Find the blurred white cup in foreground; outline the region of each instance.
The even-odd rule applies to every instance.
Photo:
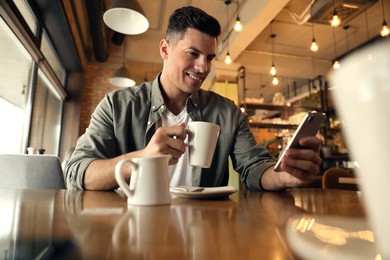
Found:
[[[389,133],[390,129],[390,118],[388,114],[390,110],[390,41],[384,41],[367,47],[352,54],[341,62],[341,67],[337,70],[332,71],[329,75],[337,110],[341,120],[351,158],[361,166],[356,170],[362,192],[363,201],[367,210],[369,222],[374,232],[376,243],[382,259],[390,259],[390,209],[389,205],[390,193],[390,167],[388,160],[390,145]]]

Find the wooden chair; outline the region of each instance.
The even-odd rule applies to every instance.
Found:
[[[334,167],[332,167],[325,171],[322,178],[322,188],[325,189],[333,189],[354,190],[359,190],[358,184],[357,183],[357,179],[354,174],[353,170]]]
[[[61,166],[61,163],[58,157],[53,155],[35,155],[13,154],[0,154],[0,188],[3,189],[66,189],[65,185],[63,173]]]

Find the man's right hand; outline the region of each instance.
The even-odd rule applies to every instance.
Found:
[[[168,164],[176,164],[185,151],[186,147],[184,141],[186,137],[186,127],[185,123],[181,123],[181,124],[173,126],[163,127],[158,128],[148,144],[142,151],[142,157],[146,157],[161,154],[170,154],[172,157]]]

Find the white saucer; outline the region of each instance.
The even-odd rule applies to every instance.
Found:
[[[170,190],[171,193],[179,197],[186,198],[198,199],[215,198],[221,198],[226,197],[238,191],[237,190],[236,188],[232,186],[214,187],[196,187],[180,186],[178,187],[171,187]]]
[[[286,234],[288,242],[294,252],[300,257],[304,259],[357,259],[374,259],[378,254],[375,246],[373,234],[365,219],[335,217],[313,216],[303,216],[300,218],[290,218],[286,228]]]

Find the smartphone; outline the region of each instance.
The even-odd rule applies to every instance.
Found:
[[[289,148],[294,148],[298,149],[302,148],[299,144],[299,139],[300,139],[307,136],[315,136],[319,130],[320,130],[321,126],[326,119],[326,114],[315,111],[309,111],[305,116],[294,133],[292,137],[289,141],[286,147],[279,158],[274,168],[275,171],[279,171],[281,162],[286,152]]]

